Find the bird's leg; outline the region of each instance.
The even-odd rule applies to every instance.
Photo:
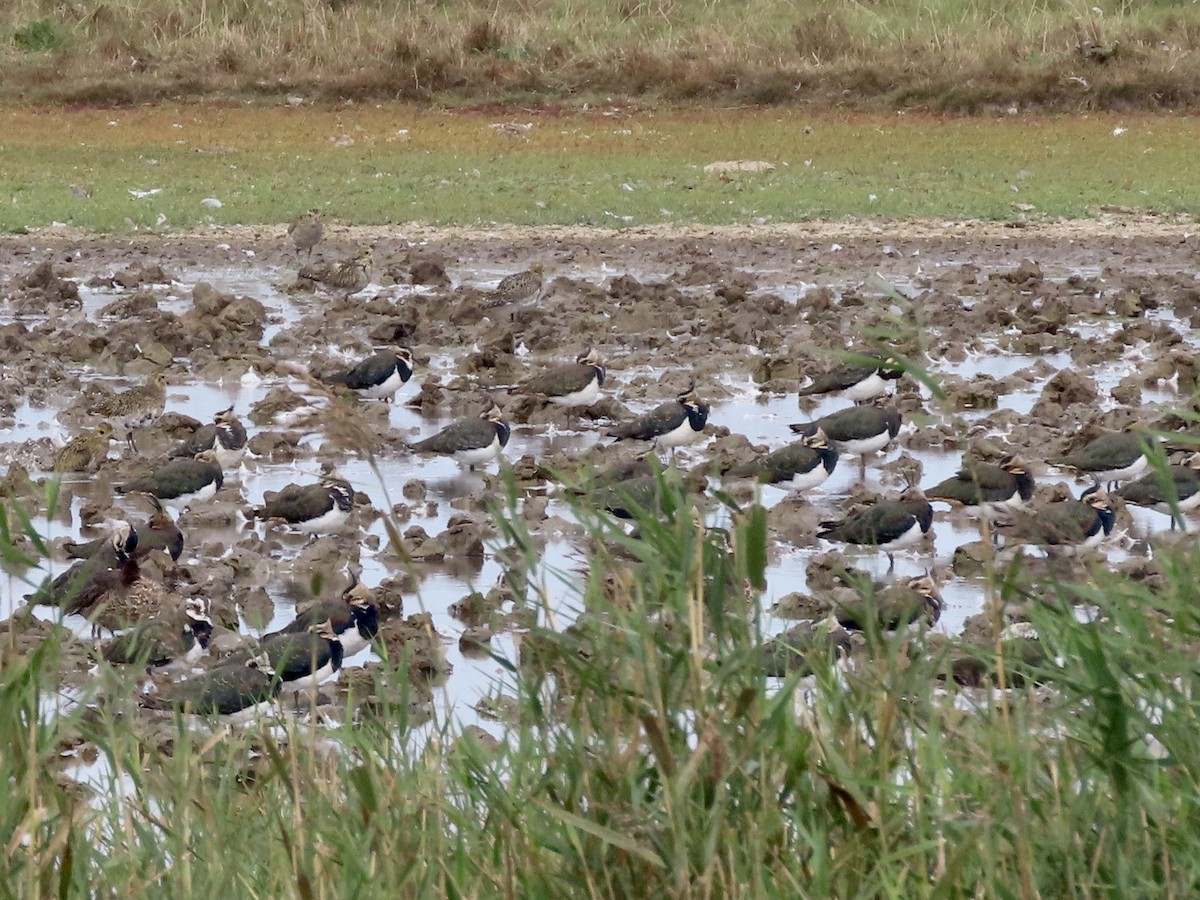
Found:
[[[128,446],[134,454],[139,454],[134,440],[134,430],[131,426],[127,431],[126,438]]]
[[[865,481],[866,463],[866,455],[861,453],[860,458],[860,481]]]
[[[892,574],[894,570],[894,557],[893,553],[889,551],[886,554],[889,560],[889,566],[887,572],[888,576]]]

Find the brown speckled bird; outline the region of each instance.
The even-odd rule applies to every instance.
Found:
[[[177,606],[178,602],[163,584],[142,573],[136,559],[128,558],[115,569],[107,570],[103,579],[103,589],[87,603],[73,602],[64,607],[64,614],[80,613],[90,620],[93,626],[93,637],[98,637],[102,628],[112,632],[163,614]]]
[[[534,263],[528,270],[512,274],[503,278],[491,294],[487,306],[492,307],[530,302],[536,302],[542,295],[544,286],[543,267],[540,263]]]
[[[370,282],[370,269],[373,253],[370,247],[359,250],[353,258],[331,265],[301,267],[299,276],[318,283],[332,292],[341,293],[343,300],[364,289]]]
[[[292,243],[296,247],[297,253],[305,252],[310,259],[314,248],[321,240],[324,232],[320,209],[312,208],[299,216],[288,227],[287,234]]]
[[[94,397],[86,408],[90,414],[118,422],[126,431],[126,439],[130,448],[137,452],[134,440],[134,429],[148,424],[164,412],[166,397],[166,379],[164,371],[157,371],[145,383],[118,393],[107,393]]]
[[[109,445],[113,437],[113,427],[106,422],[102,422],[91,431],[76,437],[59,450],[54,465],[54,472],[91,472],[106,458]]]

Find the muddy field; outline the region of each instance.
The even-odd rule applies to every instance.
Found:
[[[224,230],[172,237],[98,237],[53,230],[0,239],[0,431],[5,489],[27,506],[54,543],[98,535],[105,520],[146,515],[111,488],[142,473],[216,411],[232,406],[250,431],[249,453],[211,502],[195,504],[178,519],[187,544],[178,562],[160,567],[175,594],[210,597],[226,625],[253,636],[286,623],[313,592],[340,594],[353,568],[375,592],[385,620],[380,644],[393,659],[406,653],[415,712],[442,706],[466,724],[485,722],[499,668],[488,652],[515,659],[523,629],[546,613],[514,602],[504,585],[505,553],[487,507],[502,494],[495,464],[472,473],[445,459],[414,455],[406,445],[496,400],[514,431],[503,458],[519,485],[518,510],[542,546],[538,575],[556,627],[573,621],[587,548],[580,528],[543,473],[602,466],[645,449],[604,438],[606,428],[673,397],[690,384],[712,406],[703,441],[678,451],[675,462],[749,502],[753,486],[721,482],[721,472],[794,439],[787,425],[833,412],[845,401],[798,402],[797,387],[838,362],[838,351],[884,344],[933,375],[945,401],[909,375],[899,380],[894,401],[905,420],[897,442],[869,462],[861,483],[856,460],[844,457],[828,482],[803,496],[765,486],[773,550],[762,605],[770,631],[783,630],[814,559],[826,559],[833,546],[815,537],[818,522],[912,482],[927,486],[953,473],[968,448],[992,459],[1014,451],[1032,464],[1041,498],[1078,495],[1084,483],[1044,462],[1101,434],[1136,424],[1183,432],[1193,425],[1178,412],[1194,408],[1200,328],[1200,239],[1189,224],[1115,215],[1111,220],[1020,228],[958,224],[629,231],[464,231],[329,229],[313,259],[342,260],[366,244],[375,250],[370,286],[351,297],[295,288],[301,262],[280,228]],[[66,475],[57,510],[46,519],[41,488],[61,443],[95,425],[79,401],[86,390],[127,388],[166,367],[167,413],[137,434],[138,456],[115,442],[96,472]],[[980,541],[976,520],[938,506],[933,538],[897,555],[894,578],[932,571],[946,603],[936,630],[957,636],[985,603],[985,578],[957,549]],[[318,540],[244,519],[268,492],[315,481],[323,463],[333,464],[358,490],[356,509],[345,527]],[[333,398],[300,378],[296,366],[324,373],[384,346],[411,347],[417,370],[394,404]],[[507,391],[519,380],[596,346],[609,373],[602,399],[579,416]],[[1117,527],[1102,547],[1073,564],[1080,579],[1097,560],[1152,576],[1154,542],[1180,539],[1165,515],[1119,505]],[[22,597],[43,572],[13,571],[0,587],[5,653],[25,653],[55,628],[52,609],[22,615]],[[366,650],[323,690],[335,708],[346,685],[368,699],[396,688],[392,669]],[[549,291],[535,307],[492,307],[488,293],[503,276],[542,263]],[[69,699],[93,666],[89,624],[70,616],[62,624],[79,637],[64,663],[64,696]],[[392,516],[412,560],[403,560],[387,542],[383,517]],[[883,577],[887,558],[851,552],[856,564]]]

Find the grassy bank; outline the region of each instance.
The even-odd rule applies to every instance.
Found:
[[[448,103],[647,96],[673,101],[914,105],[947,110],[977,110],[1014,104],[1073,109],[1188,106],[1200,99],[1200,10],[1192,3],[1062,0],[1035,4],[914,0],[864,4],[833,0],[684,3],[677,0],[618,0],[608,3],[555,0],[485,3],[474,0],[445,0],[434,5],[384,0],[228,0],[178,3],[161,0],[12,0],[0,9],[0,99],[108,104],[212,94],[279,97],[293,92],[328,101],[349,98],[431,98]]]
[[[60,221],[99,231],[180,230],[203,224],[279,223],[314,205],[331,218],[355,224],[422,222],[441,225],[552,224],[620,227],[651,224],[788,222],[853,216],[881,219],[1087,217],[1110,205],[1168,213],[1200,211],[1200,184],[1189,177],[1200,136],[1200,118],[1141,115],[940,120],[924,116],[819,116],[768,110],[538,114],[438,113],[403,105],[357,106],[334,109],[263,109],[175,106],[114,110],[0,110],[0,231],[15,231]],[[710,162],[764,160],[774,169],[725,175],[703,171]]]
[[[770,682],[758,667],[757,601],[747,602],[741,585],[758,580],[765,555],[765,520],[760,510],[733,526],[732,552],[679,513],[670,525],[645,516],[640,541],[583,512],[596,539],[576,625],[565,631],[533,628],[503,690],[512,704],[498,744],[445,729],[429,742],[417,741],[394,711],[375,710],[342,727],[292,726],[188,733],[171,724],[147,731],[129,707],[130,685],[115,675],[97,682],[101,710],[45,715],[56,699],[56,645],[50,640],[31,656],[7,656],[0,677],[0,773],[13,788],[0,794],[0,833],[11,895],[265,896],[557,896],[1187,896],[1199,876],[1197,701],[1194,647],[1200,628],[1194,593],[1200,558],[1165,554],[1154,579],[1138,582],[1099,572],[1089,582],[1039,588],[1036,601],[1017,570],[999,574],[991,589],[1010,605],[1023,605],[1041,634],[1036,642],[973,650],[984,687],[966,690],[947,678],[952,651],[915,635],[873,636],[854,668],[835,668],[821,651],[808,656],[814,675]],[[86,758],[93,746],[101,763],[87,792],[62,779],[63,752]],[[1070,610],[1079,601],[1096,607],[1095,624],[1081,624]],[[535,586],[517,592],[517,605],[542,608]],[[518,548],[528,541],[517,516],[504,534]]]

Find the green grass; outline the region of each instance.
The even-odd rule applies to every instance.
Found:
[[[1026,604],[1045,652],[1037,655],[973,651],[1000,681],[971,694],[936,679],[948,670],[948,653],[914,635],[875,639],[870,661],[842,673],[816,655],[811,679],[771,684],[756,670],[757,605],[741,588],[762,578],[766,513],[753,507],[734,519],[731,551],[695,526],[675,488],[664,484],[662,505],[672,516],[644,515],[641,540],[580,509],[593,538],[590,573],[576,600],[585,611],[571,630],[532,629],[504,689],[517,706],[497,749],[443,727],[434,741],[416,744],[402,721],[373,715],[345,727],[188,734],[171,726],[148,734],[129,710],[116,674],[97,682],[108,698],[95,713],[70,712],[53,719],[37,712],[56,692],[56,643],[49,640],[29,656],[6,655],[0,676],[0,831],[8,889],[13,895],[602,897],[621,896],[1188,896],[1200,875],[1196,666],[1200,556],[1185,544],[1159,555],[1160,580],[1152,586],[1098,569],[1084,582],[1039,587],[1040,600]],[[67,788],[57,774],[60,746],[74,746],[79,736],[93,743],[114,774],[91,797]],[[1018,568],[999,573],[989,589],[1004,603],[1022,603],[1033,588]],[[519,550],[530,543],[520,516],[498,513],[505,543]],[[1097,623],[1081,624],[1070,610],[1075,601],[1097,607]],[[541,609],[534,584],[516,602]]]
[[[419,98],[451,103],[603,100],[609,96],[748,103],[907,106],[968,110],[1002,107],[1009,103],[1065,109],[1186,107],[1200,98],[1200,12],[1193,3],[1062,0],[1030,4],[998,0],[891,0],[882,4],[840,0],[711,0],[702,4],[677,0],[445,0],[433,5],[400,0],[238,0],[173,2],[169,0],[13,0],[0,6],[0,99],[116,103],[209,95],[275,97],[294,91],[325,100]]]
[[[283,223],[311,205],[353,224],[405,223],[634,226],[660,224],[773,223],[851,217],[879,219],[1087,217],[1105,205],[1194,214],[1200,207],[1200,186],[1189,174],[1200,131],[1197,118],[1108,115],[942,120],[921,116],[839,116],[760,111],[539,115],[444,114],[396,105],[342,110],[179,107],[99,111],[2,111],[0,121],[0,231],[15,231],[60,222],[98,231],[177,231],[203,224]],[[702,171],[710,161],[760,159],[776,165],[773,171],[722,178]],[[534,124],[531,130],[515,136],[492,129],[493,123]],[[163,192],[140,200],[129,193],[157,188]],[[219,210],[201,206],[209,196],[222,201]],[[90,198],[77,197],[72,185],[89,190]]]

